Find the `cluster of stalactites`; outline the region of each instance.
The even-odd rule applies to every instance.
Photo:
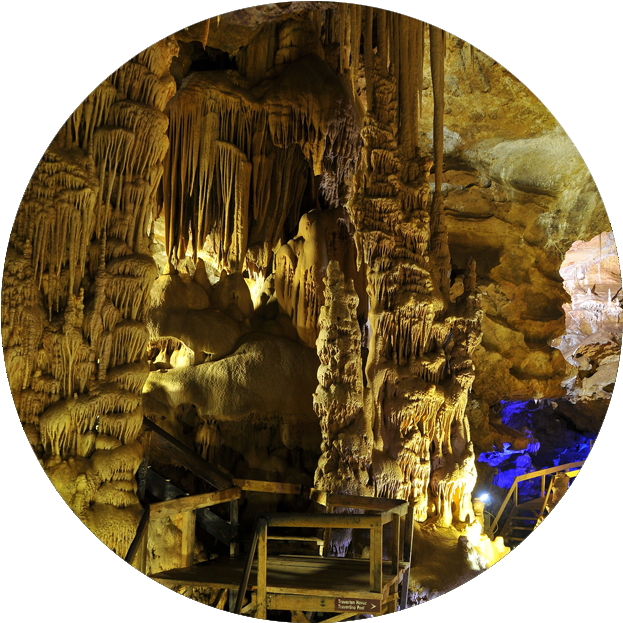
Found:
[[[383,87],[378,84],[377,77],[386,78],[391,75],[395,78],[397,112],[396,121],[399,117],[399,138],[404,155],[408,158],[414,157],[418,142],[418,120],[421,113],[424,69],[425,24],[418,20],[382,9],[352,4],[340,3],[338,8],[328,11],[325,29],[327,42],[338,44],[338,70],[342,73],[349,74],[353,92],[358,93],[360,86],[360,73],[364,79],[366,110],[378,116],[379,112],[375,106],[376,90]],[[383,110],[379,120],[385,126],[391,117],[382,116],[388,112]],[[443,63],[443,52],[435,49],[433,55]]]
[[[282,242],[286,220],[290,227],[296,224],[308,177],[330,174],[333,180],[332,189],[342,182],[356,155],[357,133],[348,99],[339,80],[319,57],[310,55],[282,68],[277,78],[252,89],[250,80],[219,71],[192,74],[169,106],[171,144],[164,179],[165,246],[170,262],[184,258],[191,239],[195,256],[210,236],[218,267],[241,271],[245,265],[254,270],[266,272],[274,252]]]
[[[372,430],[363,405],[363,380],[361,354],[361,333],[357,319],[358,297],[352,282],[347,283],[337,261],[331,261],[327,268],[325,299],[318,321],[319,333],[316,344],[320,365],[318,372],[319,383],[313,398],[315,411],[319,419],[322,435],[322,452],[315,475],[315,487],[328,492],[364,495],[373,493],[368,477],[371,463]]]
[[[123,555],[136,529],[138,503],[134,475],[142,457],[137,439],[142,425],[141,389],[149,370],[144,358],[148,337],[145,324],[150,287],[158,273],[152,258],[147,255],[149,223],[156,204],[156,195],[162,174],[162,162],[168,147],[167,119],[162,110],[176,87],[167,69],[177,46],[172,40],[166,40],[139,54],[102,83],[74,112],[45,153],[30,182],[19,210],[11,236],[4,273],[2,296],[2,334],[10,386],[24,430],[50,478],[72,509],[110,546]]]
[[[364,37],[364,66],[367,112],[362,130],[363,148],[354,182],[354,194],[347,207],[353,221],[359,261],[366,264],[371,336],[366,373],[372,399],[375,450],[371,464],[376,494],[407,499],[413,504],[418,521],[433,515],[441,525],[464,520],[470,515],[470,494],[475,482],[474,456],[464,412],[473,377],[472,352],[480,337],[480,317],[477,307],[473,267],[470,263],[465,279],[466,292],[451,310],[446,293],[449,289],[449,258],[441,192],[443,144],[443,85],[444,33],[431,26],[429,30],[434,98],[434,159],[422,156],[417,146],[417,114],[421,98],[422,54],[425,32],[423,25],[403,16],[384,15],[377,11],[375,24],[391,28],[391,44],[384,40],[377,29],[377,52],[371,56]],[[429,174],[435,162],[435,194],[429,202]],[[374,10],[365,9],[364,21]]]

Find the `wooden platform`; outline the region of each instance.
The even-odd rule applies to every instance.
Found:
[[[378,599],[379,595],[370,591],[370,560],[330,557],[282,555],[284,556],[268,556],[267,561],[267,593],[303,593],[307,595],[337,598],[346,598],[356,596],[360,599]],[[246,558],[239,556],[221,558],[189,567],[162,572],[149,576],[163,585],[173,589],[185,586],[219,589],[238,590],[241,583]],[[401,579],[406,566],[401,566],[397,575],[391,573],[391,562],[384,560],[382,594],[384,599],[388,599],[391,586]],[[254,591],[257,587],[257,560],[251,570],[248,587]]]
[[[316,556],[268,556],[266,567],[266,606],[268,610],[300,610],[322,612],[384,614],[395,610],[397,599],[396,588],[408,566],[403,563],[396,574],[391,572],[392,562],[383,561],[383,579],[380,593],[370,592],[370,561],[366,559],[340,558]],[[236,556],[225,557],[189,567],[156,573],[149,577],[170,589],[177,591],[187,587],[198,587],[230,591],[234,598],[239,589],[247,557]],[[257,576],[258,560],[252,566],[247,587],[253,592],[257,591],[258,585]]]
[[[379,615],[397,611],[399,597],[401,608],[406,607],[410,568],[413,509],[406,501],[328,493],[312,490],[309,497],[322,512],[261,514],[257,519],[246,556],[238,556],[238,502],[249,491],[299,496],[303,485],[238,479],[207,463],[184,447],[155,425],[151,425],[147,435],[156,450],[161,444],[173,448],[183,465],[214,487],[216,491],[187,495],[165,479],[156,475],[145,460],[141,470],[139,490],[160,500],[146,505],[134,539],[124,559],[145,573],[148,567],[148,543],[151,519],[172,518],[181,531],[181,567],[150,575],[156,582],[183,593],[188,588],[210,589],[213,608],[224,609],[228,601],[228,611],[266,619],[268,610],[290,610],[294,623],[311,623],[305,612],[337,613],[323,623],[338,623],[359,614]],[[367,560],[326,556],[332,530],[367,530],[370,540],[370,551]],[[229,546],[229,555],[193,566],[197,521],[212,536]],[[229,506],[229,522],[208,509],[216,505]],[[388,527],[386,543],[390,560],[383,561],[384,527]],[[314,556],[300,550],[304,545],[318,552]],[[323,537],[309,536],[310,531],[324,531]],[[277,551],[267,552],[270,542]],[[352,512],[333,512],[338,508]]]

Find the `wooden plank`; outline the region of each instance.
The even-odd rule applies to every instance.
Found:
[[[242,609],[242,605],[249,580],[258,540],[258,535],[257,524],[253,531],[253,536],[244,569],[237,597],[236,604],[234,611],[235,614],[241,614]]]
[[[203,458],[148,419],[144,418],[143,427],[153,432],[150,448],[164,455],[172,462],[177,462],[200,478],[206,481],[218,489],[227,489],[233,487],[233,481],[231,475],[221,468],[213,465],[203,459]]]
[[[267,520],[261,517],[258,521],[258,559],[257,582],[257,607],[256,618],[267,619]]]
[[[381,525],[381,515],[325,514],[309,515],[311,514],[281,513],[282,514],[271,514],[265,516],[268,526],[274,527],[348,528],[365,529],[370,529]]]
[[[376,592],[371,592],[369,589],[365,591],[361,590],[346,590],[337,586],[333,590],[309,588],[302,587],[299,589],[268,584],[267,587],[267,593],[278,594],[294,594],[316,596],[325,598],[348,597],[363,599],[381,599],[385,593],[389,595],[389,586],[386,591]]]
[[[182,542],[181,561],[183,567],[189,567],[193,565],[194,559],[195,533],[195,513],[191,510],[181,513],[182,519],[182,526],[181,530],[182,534]]]
[[[221,503],[228,502],[241,496],[240,488],[235,487],[226,490],[184,497],[157,503],[151,505],[151,518],[160,518],[188,511],[215,505]]]
[[[301,493],[302,485],[298,484],[266,481],[261,481],[245,479],[238,479],[234,478],[233,481],[234,486],[236,486],[245,491],[262,492],[280,494],[284,494],[297,495]]]
[[[352,613],[342,613],[329,618],[324,620],[322,623],[338,623],[342,621],[346,620],[356,615]]]
[[[370,535],[370,592],[381,592],[382,588],[382,559],[383,537],[383,531],[381,526],[371,528]]]
[[[216,597],[211,605],[211,607],[222,610],[227,596],[227,589],[223,588],[217,592]]]
[[[401,515],[406,515],[408,509],[408,505],[406,501],[384,498],[337,494],[326,494],[326,504],[333,507],[346,508],[384,512],[393,510],[397,512]]]
[[[318,596],[294,594],[289,594],[269,593],[267,596],[267,608],[274,610],[298,610],[310,612],[334,612],[334,598],[330,598]]]
[[[310,623],[310,621],[301,610],[292,610],[291,617],[291,619],[292,623]]]
[[[257,595],[253,594],[250,601],[245,606],[241,608],[240,614],[247,614],[252,611],[256,609],[256,596]]]
[[[320,537],[306,536],[299,536],[277,535],[268,535],[268,540],[283,541],[305,542],[312,543],[316,545],[321,545],[325,542]]]
[[[136,534],[125,557],[125,561],[140,571],[145,572],[145,561],[139,559],[136,566],[135,564],[134,566],[135,558],[145,558],[141,555],[145,548],[142,546],[147,538],[147,532],[149,528],[149,522],[150,516],[149,506],[144,510],[136,530]]]

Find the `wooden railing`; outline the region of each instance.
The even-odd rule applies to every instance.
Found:
[[[146,507],[141,518],[136,535],[125,558],[128,563],[134,565],[145,574],[147,567],[147,543],[149,536],[149,528],[151,520],[169,517],[181,520],[181,532],[182,536],[181,549],[181,555],[182,567],[192,566],[195,541],[195,533],[196,511],[205,508],[237,500],[242,496],[241,489],[236,486],[226,490],[187,496],[152,504]]]
[[[243,479],[232,479],[233,486],[228,489],[194,495],[183,495],[174,499],[153,503],[147,506],[143,512],[135,537],[125,558],[128,563],[134,565],[145,574],[147,569],[147,543],[149,532],[149,525],[151,520],[166,517],[181,519],[182,545],[182,567],[192,566],[195,540],[195,525],[197,517],[197,512],[220,504],[230,503],[230,524],[233,534],[237,531],[238,515],[238,502],[243,495],[243,491],[296,495],[301,493],[301,484],[272,482]],[[231,538],[230,545],[230,555],[237,554],[237,543]]]
[[[518,487],[519,483],[537,478],[541,479],[540,497],[544,498],[541,516],[543,515],[551,489],[552,482],[545,496],[546,476],[566,472],[570,478],[577,476],[579,469],[584,465],[584,461],[579,461],[536,471],[521,475],[516,477],[503,502],[488,531],[492,535],[494,535],[500,521],[511,499],[513,506],[519,505],[519,494]]]
[[[266,618],[267,600],[267,556],[268,542],[271,538],[267,528],[315,528],[324,529],[325,555],[328,549],[327,545],[330,538],[330,531],[335,528],[365,529],[370,531],[370,593],[381,594],[383,586],[383,526],[392,523],[391,562],[391,574],[398,578],[399,570],[403,571],[402,578],[401,609],[406,606],[412,544],[413,524],[413,509],[407,502],[382,498],[331,494],[312,489],[310,498],[327,509],[326,514],[303,514],[289,513],[264,515],[257,520],[240,587],[234,612],[240,614],[252,566],[257,552],[257,589],[254,606],[257,618]],[[334,508],[346,508],[363,510],[368,514],[333,514]],[[401,520],[404,516],[404,529],[401,529]],[[393,592],[398,590],[397,581]]]

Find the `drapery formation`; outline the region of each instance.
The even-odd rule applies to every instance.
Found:
[[[13,228],[4,271],[2,295],[2,338],[10,386],[26,433],[48,476],[74,511],[110,548],[123,555],[132,541],[140,509],[134,476],[142,457],[142,447],[136,442],[142,423],[141,389],[147,376],[145,316],[150,288],[158,272],[149,252],[147,233],[163,171],[162,163],[168,147],[167,119],[162,110],[176,89],[168,68],[178,45],[167,39],[142,52],[110,76],[76,109],[46,151],[27,188]]]
[[[327,197],[334,200],[347,172],[352,168],[357,140],[351,99],[339,80],[318,56],[308,55],[298,61],[278,66],[278,77],[255,84],[253,80],[224,71],[193,74],[169,105],[171,147],[164,176],[164,209],[166,228],[166,252],[170,259],[184,257],[191,238],[195,257],[209,237],[217,263],[231,271],[242,271],[245,267],[265,275],[272,264],[273,254],[284,241],[284,228],[291,231],[298,221],[305,189],[314,187],[315,176],[328,188]]]
[[[177,87],[168,70],[178,49],[175,37],[158,43],[122,66],[81,104],[47,150],[28,187],[11,236],[2,292],[2,335],[11,389],[24,427],[49,476],[76,513],[114,550],[124,554],[134,533],[139,509],[134,478],[143,451],[136,441],[143,417],[141,393],[148,371],[146,360],[148,294],[157,274],[147,235],[151,218],[163,213],[168,273],[191,251],[194,258],[203,250],[217,266],[231,273],[273,278],[278,310],[290,318],[302,343],[318,347],[321,364],[315,408],[324,434],[319,479],[328,488],[410,499],[420,520],[435,514],[444,525],[471,514],[469,498],[475,475],[465,405],[473,378],[471,355],[480,335],[472,266],[463,277],[463,295],[450,297],[450,265],[441,191],[443,163],[443,32],[417,21],[376,8],[344,5],[266,24],[234,54],[237,68],[191,73]],[[434,128],[435,193],[429,201],[429,174],[434,161],[419,150],[418,141],[427,31],[435,97]],[[221,349],[195,344],[196,363]],[[363,430],[357,456],[345,447]],[[214,22],[201,32],[203,46],[214,36]],[[337,387],[347,397],[341,406],[332,401]],[[204,434],[205,455],[217,433]],[[360,345],[356,334],[364,327]]]

